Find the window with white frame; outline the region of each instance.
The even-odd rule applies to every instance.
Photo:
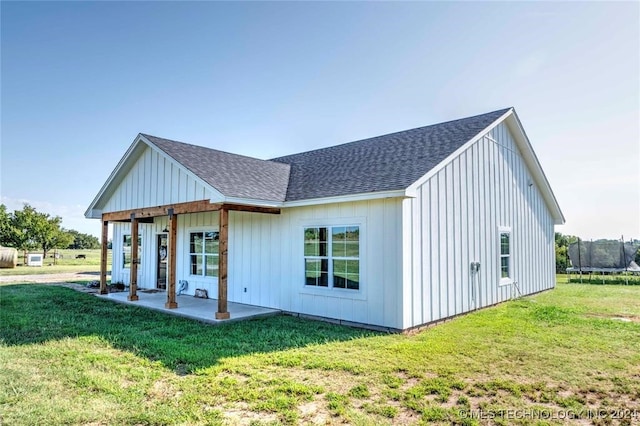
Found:
[[[131,235],[127,234],[128,235],[123,235],[122,256],[122,265],[124,269],[130,269],[131,265],[132,257],[132,240]],[[138,265],[142,264],[141,263],[142,255],[142,238],[139,234],[138,239]]]
[[[500,238],[500,269],[501,273],[500,278],[501,283],[510,282],[512,278],[511,239],[511,230],[507,228],[500,228],[499,232]]]
[[[215,231],[198,231],[196,232],[190,232],[190,237],[189,242],[190,250],[189,254],[190,260],[190,275],[206,277],[218,277],[219,253],[219,233]]]
[[[318,227],[305,227],[304,235],[305,285],[310,286],[356,290],[360,290],[360,226],[320,226]]]

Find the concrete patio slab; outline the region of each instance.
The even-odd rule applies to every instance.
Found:
[[[105,299],[120,303],[147,308],[163,312],[169,314],[188,318],[212,324],[222,324],[241,320],[278,315],[281,311],[273,309],[250,305],[228,302],[228,311],[230,314],[230,319],[222,320],[215,319],[215,313],[217,310],[217,299],[206,299],[185,295],[176,296],[178,307],[174,309],[165,308],[164,305],[167,299],[166,292],[162,291],[154,292],[145,292],[143,289],[138,291],[139,300],[135,301],[127,301],[128,292],[119,292],[102,295],[96,294],[96,296]]]

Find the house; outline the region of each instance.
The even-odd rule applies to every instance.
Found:
[[[142,134],[137,136],[87,210],[86,217],[100,219],[103,225],[101,292],[106,293],[106,247],[108,222],[113,224],[112,281],[130,284],[129,300],[138,299],[137,288],[166,289],[167,307],[180,309],[176,300],[176,281],[188,281],[187,295],[201,288],[218,301],[217,319],[228,319],[227,301],[272,308],[354,324],[397,330],[409,329],[508,300],[513,296],[531,294],[555,287],[554,225],[564,223],[564,217],[513,107],[476,116],[268,160],[262,160]]]

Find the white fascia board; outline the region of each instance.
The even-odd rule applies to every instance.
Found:
[[[513,108],[510,108],[508,111],[480,132],[470,140],[458,148],[458,149],[448,156],[432,169],[412,184],[405,190],[406,196],[411,197],[416,197],[418,188],[436,174],[450,163],[454,159],[460,155],[489,132],[492,129],[508,117],[513,114]]]
[[[134,140],[118,163],[109,176],[85,212],[85,218],[94,218],[93,213],[96,209],[95,208],[98,203],[105,194],[115,179],[116,177],[130,160],[137,147],[142,143],[144,143],[141,139],[141,135],[138,135]]]
[[[561,225],[565,223],[565,218],[561,210],[558,202],[538,159],[519,119],[515,112],[507,119],[507,124],[512,131],[517,144],[521,151],[523,159],[530,171],[534,180],[539,188],[541,194],[551,213],[554,220],[554,224]]]
[[[337,203],[360,201],[388,198],[407,197],[404,190],[394,190],[390,191],[386,191],[367,193],[362,193],[349,195],[300,200],[281,203],[283,208],[308,206],[315,205]]]
[[[148,139],[142,135],[139,135],[139,138],[144,141],[147,145],[156,151],[174,165],[184,171],[184,173],[205,187],[211,190],[215,197],[212,203],[216,203],[224,200],[225,196],[221,192],[198,176],[183,165],[154,144]]]

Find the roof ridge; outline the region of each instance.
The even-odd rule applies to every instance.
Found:
[[[432,124],[403,130],[356,140],[339,144],[311,150],[293,153],[269,159],[268,161],[280,162],[277,160],[285,159],[292,156],[296,156],[304,154],[308,154],[349,145],[380,138],[385,138],[394,135],[414,131],[426,129],[431,127],[444,125],[450,123],[472,119],[500,112],[506,113],[507,111],[515,109],[512,107],[505,108],[499,109],[489,112],[465,117]]]
[[[509,114],[514,108],[506,108],[490,112],[377,136],[318,149],[266,160],[158,137],[141,133],[140,137],[166,153],[223,194],[233,194],[258,199],[274,199],[289,201],[362,193],[405,189],[465,143],[474,138],[496,120]]]
[[[164,138],[144,133],[139,133],[146,138],[151,138],[160,140],[172,143],[180,144],[197,148],[204,149],[221,153],[234,156],[262,162],[267,162],[280,165],[284,163],[273,161],[270,159],[262,159],[242,154],[240,154],[200,145]]]

